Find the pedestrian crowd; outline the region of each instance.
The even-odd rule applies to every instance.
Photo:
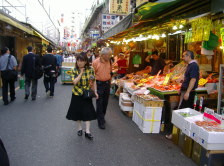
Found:
[[[75,66],[71,73],[73,85],[71,99],[66,116],[67,120],[75,121],[77,125],[77,136],[83,136],[83,129],[82,122],[86,123],[85,124],[84,136],[89,140],[93,140],[93,136],[90,130],[91,120],[97,120],[99,129],[105,130],[106,126],[105,114],[106,115],[109,98],[112,74],[112,66],[114,62],[112,60],[112,50],[108,47],[103,47],[99,53],[99,57],[91,51],[83,52],[75,55]],[[21,76],[25,76],[25,101],[31,96],[32,101],[36,100],[38,80],[43,75],[43,80],[46,92],[50,98],[54,96],[54,87],[62,65],[63,59],[62,55],[60,55],[53,51],[52,47],[48,46],[46,54],[41,58],[34,53],[32,46],[27,46],[28,54],[24,56],[21,69]],[[183,53],[183,59],[188,65],[180,91],[181,99],[179,104],[179,108],[192,107],[199,77],[199,70],[197,62],[194,59],[194,53],[188,50]],[[10,89],[10,94],[11,102],[15,100],[15,82],[17,78],[16,72],[17,62],[14,56],[10,54],[10,50],[6,47],[1,49],[0,64],[1,77],[3,82],[2,93],[4,105],[8,105],[10,103],[8,99],[8,86]],[[152,55],[153,58],[147,57],[146,60],[152,67],[151,73],[156,74],[160,70],[165,66],[164,61],[158,58],[158,52],[154,51]],[[117,60],[119,74],[119,78],[123,77],[127,69],[127,62],[123,53],[118,54],[121,59]],[[0,153],[6,152],[3,143],[0,141]],[[93,105],[93,98],[96,98],[96,109]],[[166,139],[171,139],[172,135],[166,135]],[[7,161],[7,155],[3,156]],[[31,95],[30,93],[30,87],[31,88]]]
[[[74,57],[75,59],[75,66],[71,73],[73,85],[71,101],[66,118],[70,120],[76,121],[78,126],[77,133],[80,137],[82,134],[82,126],[81,122],[84,121],[86,125],[85,130],[85,136],[92,141],[93,137],[90,132],[90,120],[97,120],[99,129],[105,129],[105,118],[110,92],[110,85],[112,66],[111,58],[112,50],[107,47],[103,48],[99,53],[90,50],[73,55],[66,55],[64,56],[53,50],[51,46],[47,46],[47,53],[41,57],[35,54],[35,49],[31,46],[27,47],[28,54],[23,56],[21,68],[21,73],[20,77],[25,79],[25,92],[24,99],[28,100],[30,96],[32,101],[36,101],[37,93],[38,81],[43,75],[43,82],[45,87],[46,93],[49,97],[54,97],[55,83],[57,82],[57,78],[60,74],[62,63],[65,58]],[[16,99],[15,94],[15,83],[18,79],[16,70],[17,66],[16,58],[10,54],[10,50],[6,47],[1,49],[0,64],[1,77],[3,83],[2,88],[3,104],[7,105]],[[16,72],[16,76],[12,78],[7,76],[13,72]],[[96,109],[94,108],[92,98],[96,97]],[[10,96],[11,100],[8,99],[8,90],[10,87]]]

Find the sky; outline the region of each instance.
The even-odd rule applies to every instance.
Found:
[[[81,22],[81,25],[83,25],[85,18],[88,14],[92,5],[96,0],[2,0],[2,6],[10,6],[11,3],[13,6],[17,6],[16,9],[12,7],[7,8],[11,12],[10,14],[14,15],[17,19],[21,21],[26,22],[26,21],[31,24],[43,33],[47,26],[47,28],[54,28],[53,24],[50,22],[48,17],[47,16],[40,3],[43,3],[45,8],[50,15],[56,27],[60,26],[59,25],[57,20],[60,20],[62,12],[64,15],[64,19],[67,20],[71,19],[71,12],[75,12],[76,17],[76,22]],[[25,9],[24,5],[25,7],[26,5],[26,11]]]

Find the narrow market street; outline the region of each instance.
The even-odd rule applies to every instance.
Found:
[[[65,118],[71,97],[71,85],[63,85],[57,81],[54,98],[47,98],[44,89],[42,80],[39,80],[38,91],[38,97],[36,101],[31,101],[31,99],[24,101],[24,90],[16,90],[16,101],[5,107],[0,99],[0,135],[6,147],[10,160],[11,166],[90,166],[148,166],[152,165],[161,166],[190,166],[195,165],[191,159],[183,155],[180,149],[170,141],[166,140],[163,134],[143,134],[131,119],[124,115],[120,110],[118,104],[118,100],[111,95],[106,117],[106,130],[100,130],[97,126],[96,120],[92,122],[91,131],[94,137],[93,142],[83,137],[78,137],[76,133],[75,124],[71,121],[66,120]]]

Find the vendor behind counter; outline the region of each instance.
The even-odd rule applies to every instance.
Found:
[[[151,70],[150,74],[153,76],[156,75],[161,69],[161,73],[159,74],[163,74],[163,71],[166,64],[164,60],[158,55],[158,51],[156,50],[155,49],[152,53],[152,55],[147,56],[145,60],[145,61],[149,63],[148,65],[151,66]]]

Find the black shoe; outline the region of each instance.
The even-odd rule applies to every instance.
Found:
[[[8,102],[4,102],[4,105],[8,105],[10,103]]]
[[[35,101],[36,99],[37,98],[32,98],[32,101]]]
[[[25,98],[23,99],[27,100],[29,96],[30,95],[25,95]]]
[[[11,103],[12,102],[17,98],[15,97],[11,99]]]
[[[91,133],[86,133],[85,131],[85,137],[89,139],[89,140],[93,140],[93,135],[92,137]]]
[[[105,129],[105,124],[102,124],[97,126],[101,129]]]
[[[78,136],[82,136],[83,132],[82,134],[82,130],[79,130],[77,133]]]

